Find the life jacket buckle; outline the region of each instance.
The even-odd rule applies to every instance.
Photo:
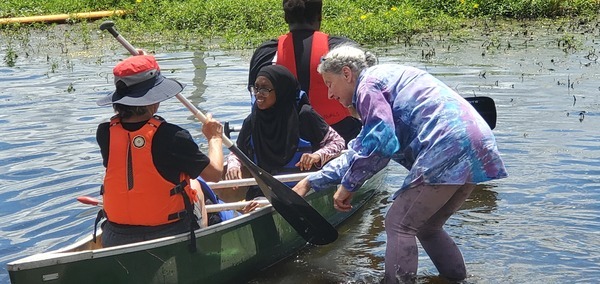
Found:
[[[187,210],[183,210],[183,211],[178,212],[170,214],[169,213],[168,219],[169,221],[178,219],[182,219],[187,216],[188,212]]]
[[[170,196],[172,196],[181,193],[185,191],[185,187],[187,186],[187,181],[183,181],[170,190]]]

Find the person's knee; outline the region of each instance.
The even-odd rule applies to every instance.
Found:
[[[443,231],[442,227],[424,227],[420,229],[419,230],[416,235],[417,237],[420,241],[424,241],[429,240],[436,237],[440,235]]]
[[[396,234],[402,236],[416,236],[417,232],[417,230],[416,229],[409,226],[403,224],[395,220],[392,220],[388,218],[386,218],[384,222],[385,230],[388,235],[392,234]]]

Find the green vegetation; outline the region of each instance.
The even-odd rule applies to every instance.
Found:
[[[3,0],[0,4],[0,18],[123,9],[130,12],[126,16],[113,18],[121,32],[127,32],[128,37],[157,44],[162,40],[172,41],[177,39],[187,43],[193,42],[230,48],[243,48],[255,46],[265,40],[287,31],[280,0],[84,0]],[[473,22],[503,19],[522,19],[593,17],[600,11],[600,1],[596,0],[324,0],[324,21],[322,29],[328,33],[350,37],[363,44],[382,45],[393,43],[407,43],[417,34],[435,31],[439,32],[452,31],[468,26]],[[0,32],[14,31],[16,26],[21,29],[44,28],[42,24],[26,25],[13,24],[0,26]],[[90,43],[90,28],[83,25],[81,32],[86,35],[83,39],[85,45]],[[568,38],[561,43],[569,44]]]

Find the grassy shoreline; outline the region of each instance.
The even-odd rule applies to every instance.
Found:
[[[71,21],[63,25],[41,23],[0,25],[0,55],[4,64],[10,67],[15,66],[18,58],[47,54],[38,46],[32,49],[32,45],[44,44],[46,49],[59,49],[58,53],[66,54],[75,49],[85,50],[106,41],[107,34],[97,30],[102,21],[109,19],[115,22],[119,31],[133,43],[146,49],[160,51],[167,49],[252,49],[264,41],[287,31],[280,0],[189,0],[183,1],[161,0],[42,0],[4,0],[0,5],[0,18],[65,13],[73,13],[120,9],[129,11],[127,15],[92,21]],[[512,32],[525,32],[535,26],[545,26],[556,30],[558,47],[577,48],[578,38],[585,33],[598,35],[600,0],[452,0],[325,0],[322,30],[331,34],[349,37],[368,47],[380,47],[400,44],[409,45],[433,38],[445,38],[458,42],[481,36],[489,37],[491,43],[500,35]],[[35,40],[40,37],[47,37],[40,43]]]
[[[181,39],[189,41],[208,42],[220,38],[219,47],[232,49],[247,48],[254,46],[267,39],[273,38],[287,30],[283,17],[280,0],[190,0],[184,1],[160,0],[4,0],[0,5],[0,18],[120,9],[130,11],[126,16],[113,18],[119,29],[134,37],[174,41]],[[596,16],[600,10],[600,0],[576,0],[572,1],[556,0],[460,0],[452,1],[436,0],[325,0],[323,30],[329,33],[348,37],[367,45],[384,45],[403,42],[410,42],[414,36],[424,33],[457,31],[484,21],[509,20],[523,21],[545,19],[561,21],[575,17],[582,18],[586,21]],[[5,33],[17,30],[43,28],[44,24],[11,24],[0,26],[0,32]]]

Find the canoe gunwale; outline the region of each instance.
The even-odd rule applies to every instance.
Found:
[[[140,242],[118,246],[91,250],[85,250],[73,251],[92,241],[92,235],[89,235],[71,245],[52,251],[40,253],[18,259],[7,264],[7,271],[18,271],[26,269],[32,269],[52,265],[79,261],[89,259],[108,257],[128,253],[142,251],[189,241],[190,234],[187,232],[176,235]],[[250,221],[270,213],[274,211],[272,205],[267,205],[249,213],[241,215],[214,225],[199,229],[195,231],[197,239],[217,232],[225,230]],[[98,229],[98,237],[101,233],[101,229]]]

